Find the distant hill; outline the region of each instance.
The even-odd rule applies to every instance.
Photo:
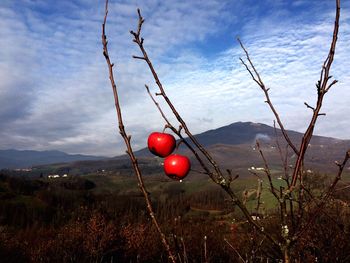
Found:
[[[279,143],[284,142],[284,138],[280,130],[280,129],[269,126],[265,124],[249,122],[238,122],[225,126],[221,127],[217,129],[207,131],[202,133],[194,136],[205,146],[216,144],[238,145],[241,144],[250,144],[254,145],[257,140],[267,142],[269,142],[275,145],[276,135],[277,132],[277,138],[281,141]],[[350,140],[342,140],[334,138],[314,135],[310,144],[325,145],[332,144],[341,142],[345,143],[350,141]],[[293,143],[297,145],[300,143],[303,135],[302,133],[291,130],[287,130],[288,135]]]
[[[11,169],[16,168],[26,168],[38,165],[48,164],[55,163],[61,163],[78,161],[97,160],[105,159],[105,157],[94,156],[75,154],[74,155],[59,151],[44,151],[22,150],[18,150],[11,149],[7,150],[0,150],[0,169],[7,168]]]
[[[224,145],[249,145],[253,147],[258,139],[259,142],[276,146],[276,133],[280,144],[285,146],[285,141],[280,129],[269,126],[265,124],[249,122],[238,122],[225,126],[195,135],[196,139],[204,146],[209,147],[217,144]],[[350,148],[350,140],[344,140],[328,137],[314,135],[311,141],[311,145],[318,145],[325,148],[336,145],[346,145]],[[297,146],[300,144],[303,134],[292,130],[287,130],[288,135],[293,143]],[[136,152],[137,155],[142,156],[146,155],[150,157],[149,149],[145,148]],[[345,154],[345,151],[340,154]]]
[[[281,160],[279,152],[276,146],[276,140],[277,138],[284,153],[286,143],[280,130],[265,124],[249,122],[237,122],[226,126],[211,130],[195,135],[198,141],[207,148],[217,162],[226,168],[229,168],[241,173],[246,173],[248,167],[255,166],[261,166],[263,165],[259,152],[255,149],[256,139],[260,142],[263,151],[271,167],[281,167]],[[346,151],[350,146],[350,140],[345,140],[315,135],[312,139],[306,155],[306,161],[307,169],[311,168],[321,171],[330,172],[335,169],[334,161],[343,159]],[[289,129],[287,133],[293,143],[299,147],[303,134]],[[137,156],[142,157],[151,156],[147,147],[136,152]],[[289,147],[288,154],[290,158],[289,166],[294,164],[295,156]],[[192,154],[187,150],[185,146],[182,146],[180,151],[191,156]],[[195,159],[192,163],[196,164]]]
[[[225,169],[232,169],[233,173],[238,173],[242,176],[250,174],[248,168],[253,167],[262,167],[263,163],[260,155],[255,146],[256,140],[259,140],[262,149],[271,169],[277,171],[281,171],[282,164],[280,155],[276,145],[277,138],[284,153],[287,146],[280,130],[264,124],[248,122],[237,122],[232,124],[195,135],[199,142],[204,145],[218,163]],[[39,157],[33,161],[34,155],[27,151],[28,157],[32,158],[31,164],[35,163],[39,164],[57,162],[70,162],[63,164],[37,167],[43,171],[68,171],[75,174],[87,174],[99,171],[117,172],[117,174],[128,175],[133,174],[131,163],[127,155],[103,159],[99,157],[75,155],[68,155],[70,159],[59,159],[44,160]],[[314,136],[311,141],[306,157],[305,169],[310,169],[322,172],[334,173],[337,168],[334,164],[334,161],[343,159],[346,151],[350,146],[350,140],[343,140],[321,136]],[[134,153],[137,155],[142,172],[145,174],[163,173],[161,164],[163,160],[152,155],[146,147]],[[201,169],[190,151],[182,144],[178,152],[185,154],[191,158],[193,168],[197,170]],[[294,131],[288,130],[288,134],[293,143],[298,147],[302,138],[302,133]],[[289,161],[288,165],[294,165],[296,156],[289,147],[288,152]],[[1,165],[2,155],[0,150],[0,167]],[[4,155],[11,160],[10,155]],[[44,154],[46,158],[50,155]]]

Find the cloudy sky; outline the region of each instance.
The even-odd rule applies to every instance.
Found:
[[[246,46],[265,83],[270,89],[270,96],[287,128],[304,132],[312,113],[304,105],[304,100],[313,106],[316,99],[315,84],[319,76],[321,66],[327,54],[332,34],[335,10],[335,1],[329,0],[193,0],[189,1],[161,0],[111,0],[107,29],[111,59],[116,63],[115,71],[127,132],[133,136],[133,144],[136,149],[145,147],[148,132],[162,130],[164,123],[145,91],[144,84],[148,84],[154,93],[158,91],[145,63],[130,56],[140,54],[128,32],[137,25],[137,6],[141,9],[146,20],[143,33],[145,45],[169,96],[194,134],[239,121],[252,121],[272,125],[274,117],[264,102],[263,94],[240,63],[239,58],[243,53],[235,39],[238,35]],[[0,149],[29,149],[42,150],[55,149],[68,152],[112,156],[124,153],[125,147],[118,132],[114,104],[105,61],[102,55],[101,32],[104,4],[102,0],[0,0]],[[327,113],[327,117],[321,117],[316,130],[317,134],[350,140],[350,48],[350,3],[343,0],[339,38],[332,75],[340,81],[326,96],[323,111]]]

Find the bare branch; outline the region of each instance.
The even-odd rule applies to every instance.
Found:
[[[192,134],[189,130],[185,122],[179,114],[174,106],[170,100],[167,96],[164,89],[154,68],[142,43],[140,36],[141,31],[144,20],[141,15],[140,10],[138,10],[139,18],[137,34],[132,31],[130,32],[134,37],[133,41],[138,45],[148,66],[160,91],[159,95],[161,95],[164,99],[183,128],[185,132],[193,143],[199,149],[214,168],[216,172],[215,174],[216,178],[214,178],[217,183],[220,182],[226,184],[226,180],[223,176],[221,171],[219,167],[215,161],[210,155],[207,151],[197,140]]]
[[[332,183],[326,192],[323,196],[321,201],[313,213],[312,217],[309,220],[299,232],[295,234],[292,240],[294,242],[311,226],[317,218],[319,213],[322,209],[328,199],[332,194],[334,191],[337,184],[341,179],[342,174],[345,167],[347,163],[350,158],[350,148],[346,153],[343,162],[337,164],[338,168],[338,172]]]
[[[207,172],[203,172],[192,168],[189,170],[196,173],[208,175],[208,173]]]
[[[172,126],[170,122],[167,118],[166,116],[160,107],[159,103],[155,100],[151,93],[149,88],[148,85],[145,84],[145,89],[146,87],[147,92],[154,103],[155,105],[158,109],[161,115],[166,122],[166,126],[169,128],[173,127]]]
[[[147,92],[152,100],[156,106],[161,115],[166,122],[167,127],[171,129],[180,139],[191,151],[194,155],[204,170],[205,172],[205,174],[208,174],[212,179],[213,175],[209,169],[205,164],[204,162],[195,150],[182,135],[181,132],[182,126],[179,127],[179,129],[176,129],[170,122],[162,110],[159,104],[152,95],[147,85],[145,85]]]
[[[236,248],[234,248],[232,244],[225,238],[224,239],[224,240],[229,246],[238,256],[240,260],[244,263],[246,262]]]
[[[328,86],[325,91],[326,92],[328,92],[331,87],[338,82],[337,80],[333,80]]]
[[[262,204],[261,199],[262,190],[262,186],[263,180],[259,179],[258,180],[257,195],[257,205],[255,209],[258,214],[259,214],[260,205]]]
[[[252,78],[259,86],[261,85],[259,81],[257,80],[252,72],[248,66],[244,61],[242,58],[239,58],[241,62],[245,67],[247,71],[248,71]]]
[[[119,101],[118,91],[115,82],[114,78],[113,67],[108,53],[107,42],[107,38],[105,32],[105,28],[107,19],[108,11],[108,0],[106,0],[105,5],[105,14],[102,26],[102,36],[103,54],[106,60],[107,65],[109,70],[109,76],[114,96],[115,104],[119,126],[120,133],[124,140],[125,144],[127,147],[127,152],[131,160],[134,171],[138,181],[138,184],[146,202],[148,212],[151,218],[153,223],[157,230],[160,236],[162,242],[168,254],[170,260],[174,263],[176,263],[176,259],[172,253],[169,245],[164,234],[161,229],[157,220],[147,191],[143,181],[142,175],[135,156],[132,149],[131,142],[131,135],[128,136],[124,128],[121,109]]]
[[[268,93],[269,89],[267,89],[253,63],[251,60],[248,52],[239,38],[237,38],[238,42],[239,42],[241,47],[245,53],[248,61],[253,70],[252,72],[246,64],[242,59],[240,59],[243,64],[246,68],[249,73],[252,77],[254,81],[258,84],[265,94],[266,100],[265,102],[268,104],[274,115],[285,139],[290,146],[292,148],[296,155],[299,155],[299,152],[290,139],[278,114],[271,101]],[[253,73],[254,71],[255,75],[255,77]]]
[[[276,190],[273,185],[271,174],[267,161],[260,147],[260,145],[258,141],[256,141],[256,145],[259,152],[264,163],[264,171],[268,179],[270,187],[270,190],[277,200],[281,199],[280,198],[277,193]]]
[[[216,184],[220,185],[225,192],[229,195],[235,205],[236,204],[238,206],[252,226],[253,226],[263,235],[270,241],[274,244],[275,248],[276,248],[280,251],[279,243],[268,233],[264,231],[260,224],[253,220],[247,208],[232,190],[230,187],[229,182],[224,176],[220,168],[216,162],[209,153],[198,141],[193,135],[188,128],[187,125],[178,112],[166,94],[162,84],[144,47],[143,42],[140,37],[143,19],[138,9],[139,16],[139,20],[137,33],[131,32],[134,37],[133,41],[138,45],[149,68],[158,87],[160,92],[156,94],[163,97],[165,101],[182,127],[188,137],[210,163],[214,169],[216,173],[212,173],[197,156],[198,155],[195,150],[191,150],[190,145],[185,143],[195,155],[197,159],[200,163],[205,171],[209,174],[211,178]],[[176,133],[176,129],[174,128],[174,133]]]
[[[315,111],[315,108],[311,106],[306,102],[304,102],[304,104],[306,107],[311,109],[311,110]]]
[[[280,145],[277,133],[277,130],[275,120],[274,123],[274,130],[276,142],[277,148],[278,149],[282,164],[283,164],[284,172],[284,178],[289,188],[289,182],[288,165],[288,143],[286,146],[285,152],[285,156],[283,156],[282,150]]]
[[[330,87],[327,88],[327,83],[330,78],[329,74],[332,63],[334,58],[335,50],[338,34],[339,27],[340,9],[340,0],[336,0],[336,13],[332,40],[330,49],[327,57],[323,65],[322,70],[320,76],[317,101],[312,118],[308,127],[302,139],[301,145],[299,150],[299,154],[295,164],[295,166],[292,177],[291,185],[288,191],[292,191],[295,186],[297,182],[298,175],[299,175],[303,160],[310,141],[313,135],[314,128],[318,117],[323,114],[319,113],[322,106],[323,99],[325,94],[329,89]],[[332,82],[330,86],[333,86]]]
[[[338,167],[338,172],[332,183],[327,192],[324,198],[328,198],[332,193],[334,191],[335,187],[340,180],[341,180],[341,176],[344,169],[350,157],[350,150],[349,148],[345,155],[344,159],[342,163],[337,165]]]
[[[339,191],[344,190],[350,188],[350,185],[346,185],[346,186],[339,188],[338,188],[333,191]]]
[[[145,60],[145,58],[140,56],[137,56],[133,55],[132,57],[135,59]]]

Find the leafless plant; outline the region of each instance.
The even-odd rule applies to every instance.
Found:
[[[233,178],[230,170],[223,172],[221,168],[211,155],[194,136],[168,96],[151,61],[144,46],[144,39],[141,35],[145,20],[138,8],[138,23],[136,31],[130,31],[134,42],[139,48],[141,55],[134,55],[133,58],[146,62],[158,89],[154,97],[148,85],[145,85],[147,92],[157,108],[165,122],[165,128],[169,128],[192,153],[202,168],[200,172],[208,175],[214,183],[220,186],[222,190],[226,192],[230,199],[232,204],[240,209],[249,224],[260,237],[260,246],[266,240],[270,242],[270,246],[275,253],[286,262],[291,262],[290,255],[292,247],[297,243],[309,226],[314,222],[329,198],[334,191],[337,184],[341,179],[342,172],[350,156],[350,149],[346,154],[342,163],[337,163],[338,173],[326,192],[316,201],[316,205],[307,222],[302,224],[303,215],[305,211],[306,200],[304,195],[307,190],[303,184],[303,166],[306,152],[314,130],[318,117],[325,114],[320,112],[324,96],[337,81],[330,82],[331,77],[330,70],[334,57],[339,28],[340,6],[340,0],[336,0],[336,12],[332,42],[327,58],[324,62],[317,85],[317,100],[315,108],[305,102],[306,107],[312,110],[312,117],[303,137],[299,147],[290,139],[281,119],[269,96],[269,91],[253,63],[247,50],[239,38],[238,40],[245,54],[246,60],[240,59],[252,78],[263,91],[266,101],[274,115],[285,140],[287,144],[285,153],[283,153],[280,143],[276,142],[283,166],[285,186],[276,187],[273,182],[272,173],[258,141],[257,148],[264,164],[264,172],[269,184],[269,189],[279,204],[281,230],[279,237],[265,230],[263,223],[252,216],[245,204],[232,189],[231,184],[237,177]],[[144,196],[149,214],[158,232],[171,262],[181,262],[178,248],[176,257],[158,223],[147,191],[143,182],[142,175],[131,145],[131,136],[126,133],[123,123],[121,108],[118,97],[118,92],[113,73],[113,65],[110,60],[107,47],[107,38],[105,34],[105,28],[108,11],[108,0],[106,0],[104,21],[102,27],[102,33],[103,53],[109,69],[109,76],[113,91],[119,126],[119,131],[125,142],[129,156],[141,190]],[[177,120],[176,124],[171,123],[157,101],[156,97],[163,99]],[[291,176],[289,175],[288,160],[288,147],[298,156]],[[257,196],[258,202],[256,210],[259,211],[262,184],[259,183]],[[204,258],[207,263],[207,243],[205,237],[204,244]],[[225,241],[239,256],[240,260],[245,261],[237,250],[226,240]],[[182,239],[184,255],[187,253]],[[314,202],[316,197],[311,198]]]
[[[336,14],[333,33],[333,36],[329,52],[327,57],[323,64],[319,79],[316,85],[317,89],[317,98],[316,107],[312,107],[306,102],[304,102],[307,108],[312,110],[313,114],[307,129],[305,132],[300,145],[299,150],[296,147],[291,141],[282,123],[278,114],[269,97],[269,88],[266,87],[261,77],[251,59],[248,52],[238,37],[238,40],[245,53],[248,64],[241,58],[240,59],[242,63],[246,68],[252,78],[264,92],[266,98],[266,102],[271,109],[278,123],[286,141],[293,150],[297,156],[297,158],[293,172],[291,183],[288,191],[292,191],[295,187],[297,182],[298,176],[300,177],[305,155],[311,139],[312,138],[315,125],[319,116],[325,115],[324,113],[320,113],[324,96],[337,81],[338,80],[333,80],[330,84],[329,81],[332,77],[330,74],[330,70],[334,59],[336,44],[338,37],[339,26],[340,10],[340,0],[336,0]]]
[[[183,142],[191,151],[196,158],[206,174],[230,196],[233,204],[238,206],[252,226],[256,227],[260,233],[272,242],[277,249],[279,247],[278,242],[273,236],[266,232],[264,230],[263,226],[259,224],[256,220],[254,220],[247,208],[232,189],[230,185],[233,179],[229,173],[227,179],[224,175],[220,167],[210,154],[197,140],[190,131],[186,123],[182,118],[167,95],[163,86],[144,47],[144,38],[141,38],[142,26],[145,21],[141,14],[141,12],[138,8],[138,27],[136,32],[130,31],[133,36],[133,40],[138,46],[143,56],[132,56],[136,59],[142,60],[146,62],[154,78],[155,82],[159,89],[159,92],[155,93],[157,96],[161,96],[169,107],[179,123],[180,124],[177,130],[173,124],[171,124],[156,101],[151,94],[147,85],[145,86],[153,101],[156,105],[166,123],[166,127],[171,129]],[[188,139],[194,144],[195,150],[191,145],[181,134],[182,129],[188,137]],[[209,163],[210,167],[206,165],[204,160],[200,156],[197,151],[201,152]]]
[[[113,68],[114,64],[111,63],[107,47],[108,43],[107,38],[105,32],[105,28],[107,19],[108,11],[108,0],[106,0],[105,7],[105,14],[102,26],[102,34],[103,54],[106,60],[108,66],[109,72],[109,77],[111,84],[114,96],[115,104],[119,126],[120,133],[124,140],[125,144],[127,148],[126,152],[129,156],[136,176],[137,178],[140,189],[144,196],[149,214],[161,238],[163,244],[168,254],[170,260],[174,263],[176,263],[176,259],[172,252],[164,234],[162,231],[156,218],[154,212],[148,193],[144,184],[141,172],[136,158],[133,151],[131,144],[131,136],[127,134],[124,127],[121,109],[119,99],[117,87],[114,78]]]
[[[343,162],[341,163],[336,162],[338,169],[337,175],[327,191],[321,197],[315,210],[307,223],[303,227],[300,223],[303,216],[304,208],[304,192],[305,188],[303,184],[303,176],[304,172],[303,167],[306,152],[313,134],[314,128],[319,116],[323,116],[327,114],[319,112],[321,111],[324,96],[337,81],[336,79],[329,83],[331,78],[330,71],[334,58],[336,45],[338,37],[340,12],[340,0],[336,0],[336,11],[332,41],[327,57],[323,64],[318,82],[316,83],[317,93],[316,107],[310,106],[307,102],[303,102],[307,108],[312,110],[312,117],[298,149],[290,139],[278,114],[269,97],[269,88],[266,87],[259,73],[253,63],[247,50],[239,38],[237,38],[245,54],[247,64],[241,57],[240,59],[252,78],[258,85],[264,93],[266,101],[274,115],[285,139],[289,147],[293,150],[297,157],[293,170],[291,180],[289,177],[287,165],[287,156],[283,159],[282,150],[277,140],[277,144],[284,168],[284,179],[287,185],[287,189],[281,187],[278,194],[273,185],[267,162],[257,142],[257,145],[265,166],[265,172],[270,184],[270,190],[279,202],[280,206],[282,230],[282,235],[285,245],[281,248],[284,252],[284,258],[285,262],[289,262],[289,252],[291,246],[295,243],[314,221],[317,217],[330,196],[332,195],[336,185],[339,181],[344,168],[350,156],[350,151],[346,152]],[[294,214],[293,201],[298,202],[298,225],[295,224],[295,218]],[[287,227],[288,216],[292,225],[292,231]],[[293,192],[297,187],[298,191],[298,197],[296,198]],[[288,212],[286,204],[289,199],[289,210]],[[299,186],[297,184],[299,178]]]

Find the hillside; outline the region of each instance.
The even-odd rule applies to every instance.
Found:
[[[276,143],[275,129],[267,125],[263,124],[247,122],[238,122],[216,129],[207,131],[195,136],[208,150],[213,156],[216,161],[226,169],[232,169],[234,173],[238,173],[242,176],[249,175],[248,167],[261,167],[263,163],[259,153],[255,147],[255,141],[259,140],[263,151],[268,161],[271,168],[276,172],[281,171],[282,164],[281,159]],[[325,172],[333,173],[336,169],[334,161],[342,159],[346,150],[350,145],[350,140],[342,140],[320,136],[314,136],[306,156],[306,161],[305,168]],[[90,161],[81,161],[72,163],[50,166],[49,168],[58,171],[69,171],[75,174],[86,174],[104,170],[110,172],[114,171],[122,175],[128,175],[133,173],[128,156],[124,155],[110,159]],[[162,173],[162,159],[156,158],[149,152],[147,147],[136,152],[142,170],[145,175]],[[194,169],[200,169],[198,163],[187,148],[181,145],[179,152],[188,155],[192,160],[192,165]],[[302,138],[302,134],[294,131],[288,131],[289,136],[294,143],[298,145]],[[277,136],[284,153],[285,151],[285,142],[279,129],[277,129]],[[295,157],[291,149],[288,149],[289,162],[288,165],[293,165]],[[47,169],[48,167],[43,166],[39,169]]]
[[[98,160],[105,159],[105,157],[91,156],[87,155],[75,154],[74,155],[65,153],[60,151],[42,151],[24,150],[22,151],[18,150],[10,149],[8,150],[0,150],[0,169],[7,168],[11,169],[18,168],[24,168],[31,167],[37,165],[56,163],[72,162],[77,161]]]
[[[265,124],[248,122],[237,122],[226,126],[211,130],[195,135],[198,141],[207,148],[217,162],[227,168],[246,173],[247,168],[253,166],[262,166],[263,164],[260,155],[255,147],[257,139],[260,143],[261,147],[271,167],[281,167],[281,159],[276,142],[277,138],[284,153],[286,148],[286,143],[280,129],[276,129]],[[321,171],[331,172],[335,168],[334,161],[343,159],[345,151],[350,147],[350,140],[345,140],[315,135],[312,139],[306,155],[306,167]],[[288,135],[294,144],[298,147],[302,139],[303,134],[292,130],[287,130]],[[136,152],[139,157],[148,157],[152,156],[146,147]],[[292,165],[295,156],[290,148],[288,148],[288,155]],[[191,155],[190,151],[183,146],[179,151],[185,154]]]

